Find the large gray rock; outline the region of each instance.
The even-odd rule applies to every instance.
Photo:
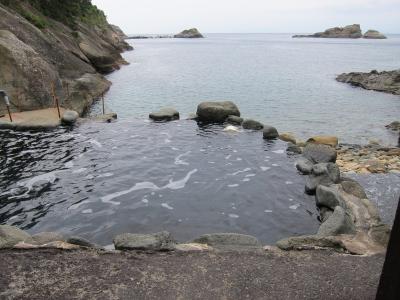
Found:
[[[326,236],[333,236],[341,234],[351,234],[355,233],[355,227],[350,215],[340,206],[336,206],[332,215],[323,223],[321,225],[318,231],[317,235]]]
[[[304,157],[300,157],[300,158],[296,160],[296,167],[299,172],[306,175],[307,174],[311,174],[313,169],[314,163],[308,159]]]
[[[227,122],[234,125],[241,125],[243,123],[244,119],[240,117],[232,115],[231,115],[226,119],[226,123]]]
[[[178,120],[180,117],[179,112],[173,108],[163,108],[159,110],[160,111],[150,113],[149,116],[149,118],[155,121],[167,121]]]
[[[242,124],[242,126],[244,129],[255,130],[259,130],[263,129],[264,125],[261,123],[257,121],[250,119],[245,119]]]
[[[288,251],[291,250],[297,250],[318,249],[324,248],[327,249],[333,249],[342,252],[346,251],[346,248],[342,242],[334,237],[328,236],[309,235],[307,236],[299,236],[286,238],[281,240],[276,243],[276,246],[282,250]]]
[[[344,27],[338,27],[330,28],[326,30],[323,32],[318,32],[314,34],[310,35],[294,35],[293,38],[303,38],[305,37],[318,38],[361,38],[362,36],[362,32],[359,24],[354,24],[352,25],[348,25]]]
[[[60,241],[64,242],[65,241],[65,237],[62,234],[54,232],[42,232],[32,236],[32,239],[39,245],[47,244],[53,242]]]
[[[369,90],[374,90],[397,95],[400,95],[400,69],[397,70],[377,72],[379,71],[374,70],[368,73],[361,72],[357,72],[345,73],[339,75],[336,80],[340,82],[346,83]]]
[[[330,146],[310,143],[306,145],[303,152],[303,156],[305,157],[314,163],[321,163],[336,162],[337,154],[336,150]]]
[[[400,131],[400,121],[394,121],[389,124],[385,126],[385,127],[394,131]]]
[[[176,243],[169,232],[163,231],[163,232],[152,234],[138,234],[126,233],[118,235],[113,239],[115,249],[120,250],[138,250],[165,251],[170,251],[175,249]]]
[[[61,120],[62,124],[67,125],[71,125],[75,124],[79,117],[79,115],[76,111],[68,110],[67,111],[66,110],[62,116]]]
[[[368,39],[387,39],[387,37],[378,31],[376,30],[368,30],[363,36],[363,38]]]
[[[329,186],[340,182],[340,172],[339,168],[336,164],[332,163],[322,163],[313,165],[311,173],[306,180],[305,190],[307,194],[312,195],[314,194],[316,190],[319,185]]]
[[[262,245],[255,237],[247,235],[232,233],[216,233],[214,234],[206,234],[201,236],[197,238],[192,241],[193,243],[206,244],[214,248],[224,250],[231,250],[262,249]]]
[[[198,120],[205,122],[213,122],[220,123],[225,121],[231,115],[240,117],[240,112],[237,106],[233,102],[229,101],[224,101],[222,102],[203,102],[198,105],[197,112]]]
[[[197,28],[192,28],[190,29],[184,30],[178,34],[174,35],[174,38],[204,38],[204,36],[199,32]]]
[[[346,206],[345,202],[336,186],[329,186],[319,185],[316,190],[316,205],[320,207],[326,207],[332,210],[333,210],[338,206],[345,208]]]
[[[10,248],[19,243],[20,242],[24,242],[29,244],[33,244],[34,242],[32,238],[29,234],[24,231],[17,228],[17,227],[6,225],[0,225],[0,249],[5,248]]]
[[[297,145],[290,142],[289,142],[286,150],[288,153],[297,154],[302,154],[303,151],[301,147]]]
[[[362,199],[366,199],[368,198],[363,187],[356,181],[352,179],[348,178],[342,178],[340,183],[342,187],[345,192],[354,196]]]
[[[263,132],[263,139],[268,139],[266,140],[275,139],[279,137],[279,134],[276,128],[268,125],[264,125]]]

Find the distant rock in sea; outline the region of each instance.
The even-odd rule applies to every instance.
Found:
[[[387,37],[378,31],[374,30],[368,30],[363,36],[363,38],[368,39],[387,39]]]
[[[343,27],[336,27],[328,29],[323,32],[318,32],[314,34],[310,35],[294,35],[293,38],[302,38],[306,37],[317,38],[361,38],[362,34],[361,29],[359,24],[352,24],[354,25],[350,25]]]
[[[374,70],[368,73],[358,72],[344,73],[340,75],[336,78],[337,81],[350,84],[354,86],[361,87],[368,90],[374,90],[397,95],[400,95],[400,69],[397,70],[377,72],[379,71]]]
[[[174,38],[204,38],[204,36],[199,32],[197,28],[193,28],[191,29],[185,30],[178,34],[174,35]]]

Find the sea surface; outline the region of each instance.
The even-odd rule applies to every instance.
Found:
[[[155,39],[129,40],[136,50],[124,54],[125,59],[131,64],[110,75],[113,85],[106,97],[106,103],[123,118],[147,118],[148,114],[164,106],[174,106],[184,117],[196,111],[198,102],[212,100],[232,100],[238,105],[244,117],[256,119],[276,127],[282,132],[287,131],[295,133],[300,139],[319,134],[339,135],[341,142],[349,143],[367,143],[371,140],[376,140],[386,144],[395,144],[397,140],[395,135],[385,129],[384,125],[398,119],[400,114],[400,97],[388,94],[355,88],[343,83],[336,82],[335,77],[343,72],[381,70],[389,70],[400,68],[400,35],[389,35],[387,40],[313,39],[293,39],[290,34],[210,34],[204,39]]]
[[[331,134],[339,136],[341,142],[366,143],[371,139],[394,145],[397,136],[383,127],[400,116],[400,97],[351,87],[335,81],[336,74],[352,71],[386,70],[400,67],[400,36],[390,36],[386,41],[351,40],[290,39],[290,35],[254,34],[212,34],[201,40],[158,39],[134,40],[135,51],[123,54],[130,65],[108,76],[113,84],[105,99],[108,109],[118,113],[118,121],[110,124],[87,122],[75,127],[43,132],[17,132],[0,129],[0,224],[15,225],[30,232],[55,231],[87,238],[102,245],[110,245],[115,235],[123,232],[146,233],[168,230],[180,241],[187,241],[205,233],[220,232],[234,232],[254,235],[264,243],[273,243],[284,237],[315,233],[320,225],[314,198],[304,194],[305,177],[298,174],[294,166],[296,157],[286,153],[286,143],[279,141],[263,141],[261,132],[252,131],[226,132],[223,125],[205,126],[184,118],[195,111],[198,103],[207,100],[231,100],[238,104],[243,116],[253,118],[277,127],[280,132],[289,131],[304,139],[315,134]],[[378,207],[385,222],[391,223],[400,193],[400,174],[374,176],[354,175],[365,188],[370,198]],[[166,123],[153,123],[148,120],[148,113],[164,106],[173,106],[180,111],[183,120]],[[98,102],[89,113],[97,114],[101,108]]]

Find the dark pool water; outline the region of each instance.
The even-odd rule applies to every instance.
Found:
[[[161,124],[138,121],[125,121],[111,124],[85,124],[71,132],[63,129],[46,133],[23,133],[7,131],[0,131],[1,149],[0,222],[18,226],[31,232],[54,231],[83,236],[104,245],[111,243],[113,235],[124,232],[153,232],[168,229],[178,240],[185,241],[204,233],[219,232],[237,232],[255,235],[264,242],[273,242],[283,237],[316,232],[318,224],[314,199],[303,194],[304,178],[296,174],[294,158],[286,156],[285,143],[279,141],[269,142],[264,141],[260,132],[227,133],[222,131],[222,126],[199,127],[195,121],[183,121]]]

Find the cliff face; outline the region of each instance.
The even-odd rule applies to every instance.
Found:
[[[133,49],[124,40],[125,34],[116,26],[108,24],[103,13],[92,6],[89,0],[80,0],[87,6],[80,16],[74,12],[57,11],[57,6],[48,11],[42,9],[48,0],[28,0],[14,1],[0,0],[0,89],[4,89],[9,94],[13,111],[20,111],[51,107],[53,106],[52,89],[53,84],[62,106],[76,110],[81,114],[90,106],[94,99],[109,88],[110,84],[102,75],[119,69],[120,65],[127,64],[119,54],[124,51]],[[0,102],[0,114],[4,109],[4,103]],[[63,5],[73,5],[72,1],[66,1]],[[55,0],[51,4],[63,1]]]

